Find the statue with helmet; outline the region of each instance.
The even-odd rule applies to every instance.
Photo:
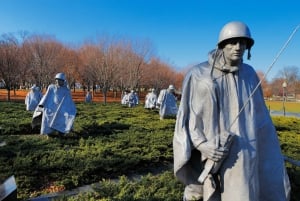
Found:
[[[70,90],[67,86],[67,81],[64,73],[57,73],[55,76],[55,84],[50,84],[48,87],[46,92],[43,97],[40,101],[34,113],[32,121],[32,127],[34,127],[38,124],[36,120],[42,114],[41,122],[41,126],[40,133],[44,135],[49,136],[56,132],[62,135],[69,133],[72,130],[76,115],[76,106],[72,98]]]
[[[157,99],[157,106],[159,109],[160,120],[167,118],[175,118],[177,114],[178,109],[177,104],[177,99],[175,95],[174,96],[175,90],[174,84],[173,86],[171,83],[167,89],[163,89],[161,90]]]
[[[224,25],[220,32],[216,48],[209,52],[208,60],[192,67],[186,75],[183,83],[182,94],[177,116],[173,140],[174,166],[174,175],[185,185],[183,201],[193,200],[214,201],[230,201],[234,200],[241,201],[258,201],[271,200],[286,201],[290,199],[290,185],[276,131],[269,113],[264,101],[262,90],[259,84],[259,79],[253,67],[243,62],[243,55],[247,50],[247,59],[251,57],[250,51],[254,44],[249,28],[244,22],[234,21]],[[256,86],[260,87],[252,94]]]
[[[57,73],[55,77],[55,80],[60,80],[65,81],[65,74],[63,73]]]
[[[150,92],[146,94],[148,95],[145,96],[145,103],[144,108],[149,109],[155,109],[156,107],[157,100],[157,96],[155,92],[155,90],[153,87]]]
[[[29,111],[34,111],[38,105],[38,104],[41,99],[43,95],[40,89],[41,88],[35,85],[33,85],[30,90],[26,95],[25,100],[26,110]]]
[[[131,90],[130,93],[127,94],[127,103],[128,107],[132,108],[133,107],[137,106],[139,103],[139,98],[137,94],[134,90]]]

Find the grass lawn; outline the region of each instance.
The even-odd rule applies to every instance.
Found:
[[[286,112],[299,113],[300,113],[300,102],[284,102],[284,105],[282,101],[266,101],[266,106],[267,106],[269,110],[276,111],[283,111],[283,106],[285,106],[285,108]]]

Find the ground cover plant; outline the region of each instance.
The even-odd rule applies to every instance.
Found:
[[[99,184],[94,186],[95,191],[90,193],[84,193],[71,197],[58,197],[57,200],[106,200],[115,201],[128,200],[151,201],[166,200],[173,201],[182,199],[183,186],[174,178],[172,170],[173,157],[172,148],[172,141],[175,119],[159,120],[158,111],[145,110],[142,105],[135,108],[128,108],[116,103],[102,104],[88,104],[80,103],[76,104],[78,112],[73,130],[69,135],[62,137],[58,135],[48,139],[44,136],[39,135],[39,129],[31,129],[31,121],[32,113],[25,110],[25,105],[21,103],[0,102],[0,142],[6,142],[5,146],[0,147],[0,183],[11,175],[15,176],[18,187],[18,200],[24,200],[44,194],[71,189],[87,184]],[[300,119],[289,117],[272,117],[276,126],[284,155],[300,161]],[[288,171],[292,184],[292,201],[300,200],[300,183],[300,168],[287,163]],[[130,179],[137,175],[143,175],[136,180]]]
[[[284,156],[286,156],[294,160],[300,161],[300,118],[291,117],[285,118],[287,117],[281,117],[275,116],[272,118],[276,128],[281,144],[281,148]],[[292,191],[292,200],[297,201],[295,200],[300,200],[300,167],[292,164],[290,163],[286,163],[287,168],[289,176],[291,181]]]

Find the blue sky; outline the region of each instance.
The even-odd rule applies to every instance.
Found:
[[[271,1],[255,0],[250,1],[232,0],[191,0],[73,0],[0,0],[0,34],[9,33],[17,33],[22,30],[32,33],[52,35],[61,42],[71,44],[79,44],[84,41],[102,34],[107,34],[111,36],[121,36],[141,40],[147,40],[151,41],[157,57],[179,70],[207,59],[207,53],[216,46],[219,32],[223,25],[230,21],[238,20],[248,24],[255,42],[252,51],[252,57],[250,61],[244,60],[258,70],[264,72],[269,68],[278,53],[291,34],[300,23],[300,2],[296,0],[275,0]],[[300,67],[300,29],[294,36],[289,45],[272,68],[266,79],[270,80],[276,76],[279,70],[287,66],[295,66]]]

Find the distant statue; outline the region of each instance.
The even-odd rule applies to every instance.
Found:
[[[138,98],[137,94],[134,90],[130,90],[132,91],[128,94],[128,107],[136,107],[134,106],[138,105],[139,98]]]
[[[169,85],[168,89],[162,89],[160,92],[159,97],[158,95],[157,106],[159,107],[159,111],[160,119],[169,118],[175,118],[178,110],[177,104],[177,100],[174,94],[175,90],[175,88],[173,85]]]
[[[43,95],[40,89],[40,88],[35,85],[34,84],[31,88],[30,92],[28,92],[25,98],[26,110],[29,111],[34,111],[38,105],[38,104],[40,101]]]
[[[75,120],[76,112],[76,108],[75,104],[72,99],[71,92],[67,86],[66,79],[64,73],[58,73],[55,77],[55,84],[49,85],[45,94],[39,103],[37,108],[37,112],[41,112],[42,114],[41,130],[40,131],[41,134],[47,135],[51,134],[56,131],[61,134],[65,134],[70,132],[73,126]]]
[[[156,107],[157,100],[157,96],[154,89],[151,89],[151,92],[148,93],[145,98],[145,104],[144,108],[149,109],[155,109]]]
[[[128,99],[129,97],[128,98],[128,93],[125,91],[121,98],[121,104],[123,105],[127,105],[129,101]]]
[[[92,93],[89,91],[87,91],[85,98],[85,102],[87,103],[91,103],[92,101]]]
[[[140,104],[139,103],[139,97],[137,93],[138,92],[134,92],[134,94],[136,98],[136,105]]]

